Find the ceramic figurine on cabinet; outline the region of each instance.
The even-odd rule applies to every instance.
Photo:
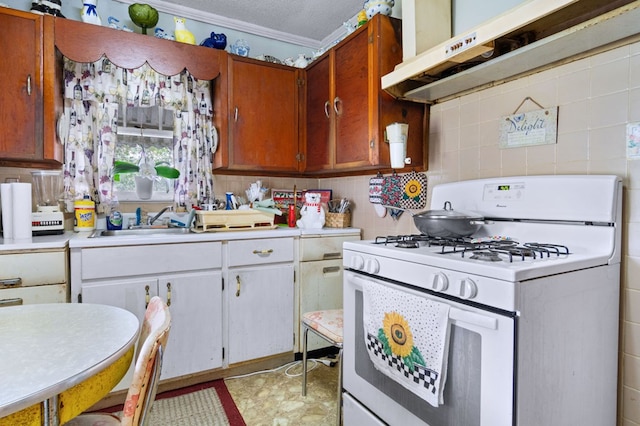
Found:
[[[227,39],[226,35],[222,33],[218,34],[211,32],[210,37],[202,41],[200,44],[202,46],[224,50],[227,45]]]
[[[47,14],[62,18],[66,18],[61,12],[61,0],[32,0],[30,11],[34,13],[41,14]]]
[[[175,37],[171,34],[167,32],[166,32],[161,28],[156,28],[154,32],[155,37],[164,39],[169,40],[175,40]]]
[[[246,57],[250,56],[249,55],[250,47],[247,41],[243,39],[238,39],[234,44],[230,46],[231,53],[241,56]]]
[[[81,20],[86,23],[97,25],[102,25],[101,19],[97,12],[96,6],[97,4],[97,0],[83,0],[83,7],[81,11]]]
[[[306,229],[322,229],[325,223],[325,211],[321,204],[321,194],[307,192],[305,195],[305,203],[300,212],[301,218],[295,223],[299,228]]]
[[[179,17],[174,17],[175,26],[174,35],[176,41],[184,43],[189,44],[195,45],[196,43],[195,37],[193,33],[187,29],[185,25],[187,19]]]

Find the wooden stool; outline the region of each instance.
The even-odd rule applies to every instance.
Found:
[[[342,401],[341,402],[342,389],[342,363],[343,333],[343,309],[335,309],[333,310],[324,310],[308,312],[302,315],[302,324],[304,329],[303,336],[303,369],[302,396],[306,396],[307,378],[307,339],[309,330],[339,349],[338,356],[339,369],[338,384],[337,407],[336,425],[341,425]]]

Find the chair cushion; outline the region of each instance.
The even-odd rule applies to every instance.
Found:
[[[117,416],[113,414],[103,413],[97,413],[93,414],[83,414],[79,416],[74,418],[64,425],[68,426],[104,426],[121,425],[121,421]]]
[[[302,321],[308,327],[318,333],[337,343],[343,343],[343,309],[335,309],[333,310],[324,310],[308,312],[303,314]]]

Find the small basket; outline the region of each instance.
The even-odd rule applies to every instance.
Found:
[[[351,212],[341,213],[336,213],[328,212],[325,216],[325,226],[333,228],[347,228],[351,226]]]

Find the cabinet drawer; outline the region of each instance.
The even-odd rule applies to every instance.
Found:
[[[157,245],[90,248],[82,250],[81,258],[82,266],[81,276],[83,280],[113,277],[120,277],[151,274],[161,274],[173,272],[190,271],[221,268],[222,262],[221,242],[207,242],[205,243],[192,243]]]
[[[278,238],[274,239],[239,240],[228,242],[228,259],[229,267],[285,262],[292,262],[294,258],[294,249],[293,238]]]
[[[68,302],[68,284],[54,284],[52,285],[33,286],[25,288],[12,288],[0,289],[0,308],[17,304],[55,303],[63,303]]]
[[[359,240],[361,239],[358,235],[347,235],[343,236],[300,238],[300,262],[342,258],[342,246],[344,241]]]
[[[20,278],[22,282],[20,287],[37,286],[45,284],[67,283],[67,263],[65,251],[56,251],[54,252],[17,253],[13,254],[0,255],[0,288],[3,287],[2,281]]]

